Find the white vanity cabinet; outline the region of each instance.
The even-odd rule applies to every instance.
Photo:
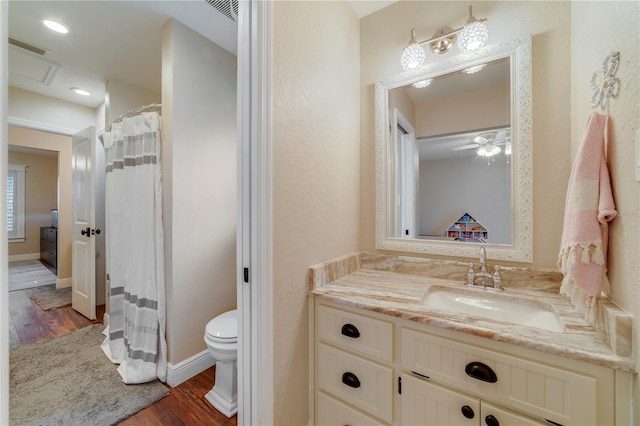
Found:
[[[535,420],[499,407],[476,398],[407,374],[402,374],[402,390],[401,407],[402,415],[401,424],[409,426],[421,425],[430,426],[461,426],[465,425],[486,426],[533,426],[550,425],[548,423]]]
[[[393,360],[393,323],[365,316],[355,313],[319,304],[316,309],[316,363],[317,409],[316,424],[391,424],[393,420],[393,383],[395,375],[391,364]]]
[[[422,324],[418,322],[318,299],[311,304],[313,370],[310,378],[314,386],[312,405],[313,421],[318,425],[390,424],[397,425],[479,425],[494,426],[525,425],[615,425],[630,424],[628,407],[630,374],[593,364],[557,356],[480,337]]]

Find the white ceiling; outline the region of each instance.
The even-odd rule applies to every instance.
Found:
[[[42,57],[11,46],[9,65],[9,85],[18,88],[94,108],[100,105],[105,99],[105,83],[110,80],[117,80],[142,89],[161,92],[161,26],[172,17],[195,30],[232,53],[237,54],[237,23],[217,11],[204,0],[130,0],[116,1],[84,0],[62,1],[48,0],[42,1],[14,0],[9,2],[9,37],[43,49],[48,52]],[[392,4],[398,0],[350,0],[349,4],[360,18]],[[42,26],[42,19],[51,19],[64,23],[72,29],[68,36],[55,33]],[[85,97],[71,92],[70,87],[78,87],[91,92],[91,96]]]
[[[348,0],[348,2],[359,18],[366,16],[397,2],[399,0]]]
[[[236,54],[237,44],[237,24],[217,11],[204,0],[168,1],[9,1],[9,36],[49,51],[44,57],[45,61],[60,65],[49,85],[23,76],[38,71],[41,64],[33,61],[34,55],[15,54],[22,50],[11,47],[9,66],[9,85],[41,94],[95,108],[104,101],[104,90],[106,81],[117,80],[142,89],[161,92],[161,43],[162,25],[169,19],[173,17],[202,34],[230,52]],[[53,19],[64,23],[72,29],[71,33],[66,35],[54,33],[43,26],[42,19]],[[79,87],[91,92],[92,96],[84,97],[71,92],[70,87]],[[24,69],[17,69],[21,63]]]

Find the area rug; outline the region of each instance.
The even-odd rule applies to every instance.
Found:
[[[99,345],[104,338],[102,331],[104,327],[98,324],[64,335],[47,340],[23,346],[10,350],[10,425],[63,425],[67,426],[106,425],[116,424],[169,394],[168,389],[158,381],[139,385],[127,385],[122,382],[116,366],[109,361]]]
[[[57,276],[48,269],[38,260],[27,260],[23,261],[9,262],[8,275],[8,283],[9,291],[19,290],[57,283]]]
[[[33,294],[30,298],[43,310],[52,310],[61,307],[67,306],[72,304],[71,288],[70,288],[55,289],[57,290],[37,293]]]

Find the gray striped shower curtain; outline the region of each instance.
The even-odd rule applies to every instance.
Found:
[[[147,112],[113,123],[109,132],[103,134],[106,159],[106,227],[107,267],[110,289],[109,324],[102,348],[110,359],[119,365],[118,371],[126,384],[142,383],[158,379],[165,382],[167,365],[166,356],[165,325],[166,312],[164,266],[164,241],[162,219],[161,144],[161,119],[157,112]]]

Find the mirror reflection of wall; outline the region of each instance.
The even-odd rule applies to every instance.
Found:
[[[390,90],[388,96],[390,112],[397,110],[415,129],[418,159],[417,201],[410,206],[406,205],[407,198],[398,195],[396,221],[410,208],[415,209],[416,228],[397,226],[391,232],[392,236],[404,238],[411,234],[410,238],[450,240],[447,230],[459,217],[468,212],[491,231],[485,242],[496,244],[509,244],[513,241],[512,230],[512,192],[511,132],[511,103],[510,58],[506,57]],[[396,181],[401,182],[406,171],[397,162]]]

